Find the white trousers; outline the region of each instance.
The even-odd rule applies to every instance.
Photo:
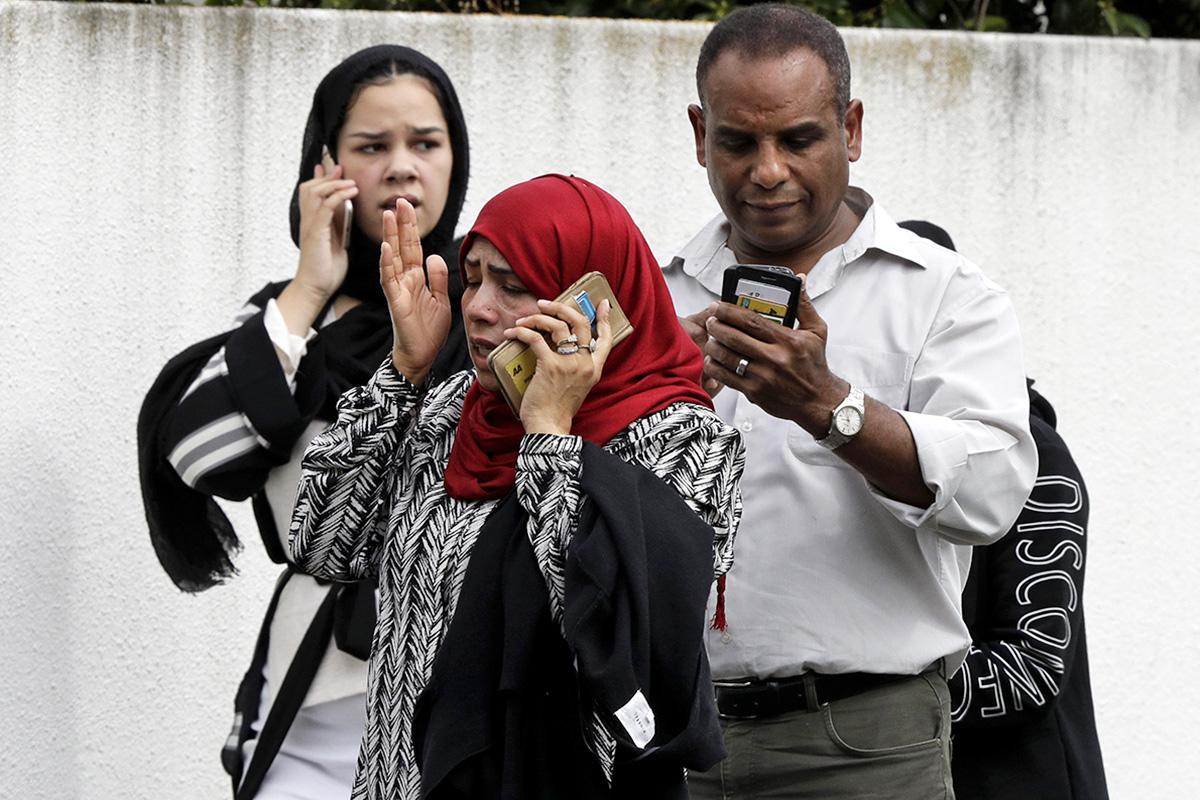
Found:
[[[360,693],[336,700],[300,708],[292,725],[256,796],[257,800],[346,800],[350,796],[360,744],[365,724],[365,694]],[[258,739],[250,739],[243,745],[244,763],[249,765]],[[259,729],[269,709],[264,702],[255,729]],[[264,700],[269,700],[268,693],[264,690]]]

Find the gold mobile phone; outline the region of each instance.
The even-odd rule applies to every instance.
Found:
[[[340,212],[335,211],[333,221],[335,230],[340,231],[340,241],[343,249],[348,249],[353,218],[353,205],[351,200],[346,199]],[[327,146],[322,147],[322,165],[327,175],[331,173],[336,166]]]
[[[602,301],[607,299],[610,305],[609,318],[614,347],[622,341],[633,331],[633,327],[619,305],[608,282],[602,273],[594,271],[584,275],[565,290],[556,298],[556,302],[572,305],[580,311],[591,321],[593,336],[596,335],[597,311]],[[519,415],[520,406],[526,389],[536,370],[537,357],[533,350],[519,340],[510,340],[496,348],[489,354],[488,363],[498,380],[502,394],[515,415]]]

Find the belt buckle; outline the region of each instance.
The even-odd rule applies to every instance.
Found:
[[[744,700],[751,710],[750,713],[739,714],[735,713],[726,713],[722,711],[719,702],[717,709],[719,718],[733,720],[743,720],[762,719],[769,716],[775,716],[779,711],[767,711],[773,704],[762,702],[767,698],[777,701],[779,697],[780,683],[776,680],[771,679],[765,680],[753,678],[739,679],[713,680],[715,697],[721,689],[729,689],[733,690],[748,689],[752,690],[755,700]]]
[[[754,686],[760,682],[752,678],[745,678],[743,679],[733,679],[713,680],[714,694],[714,699],[716,699],[720,689],[746,689]],[[760,715],[754,714],[730,714],[722,712],[718,702],[717,709],[719,718],[730,720],[756,719]]]

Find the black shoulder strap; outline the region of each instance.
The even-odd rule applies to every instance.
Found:
[[[332,583],[300,645],[279,688],[270,710],[259,734],[257,744],[240,786],[235,795],[236,800],[249,800],[256,795],[288,732],[306,696],[330,642],[333,633],[335,605],[341,585]]]
[[[252,508],[264,547],[272,562],[283,565],[290,563],[287,554],[283,548],[271,506],[264,490],[260,490],[252,497]]]

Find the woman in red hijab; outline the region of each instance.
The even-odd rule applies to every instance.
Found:
[[[386,214],[380,276],[393,321],[394,350],[367,384],[342,395],[337,423],[312,442],[306,454],[291,531],[292,556],[306,572],[333,580],[378,579],[380,608],[372,653],[367,719],[353,798],[403,798],[526,794],[552,785],[575,796],[617,796],[624,765],[663,751],[682,788],[682,767],[706,768],[713,751],[678,737],[716,722],[703,703],[680,714],[660,651],[646,628],[663,629],[663,619],[687,633],[683,661],[690,680],[707,669],[706,661],[688,663],[713,575],[728,570],[740,508],[741,440],[714,413],[700,385],[702,355],[681,329],[653,254],[623,205],[582,178],[548,175],[511,187],[488,202],[461,247],[463,321],[474,367],[425,392],[425,379],[450,326],[447,264],[437,255],[424,262],[411,208]],[[553,631],[581,708],[572,734],[513,739],[513,718],[492,718],[494,678],[477,674],[481,662],[527,663],[516,648],[545,646],[489,628],[485,616],[510,603],[526,551]],[[581,313],[552,299],[590,270],[603,272],[634,331],[614,348],[607,301],[599,304],[595,327]],[[517,417],[505,403],[487,355],[510,338],[524,341],[538,358]],[[449,747],[427,738],[419,755],[412,742],[417,700],[435,673],[439,682],[488,684],[480,703],[428,701],[422,730],[455,731]],[[526,764],[571,757],[576,737],[589,755],[580,786],[564,786],[513,767],[517,745]],[[483,735],[493,761],[463,768],[453,754],[465,746],[455,726],[509,732]],[[480,647],[458,663],[449,641]],[[514,712],[511,692],[506,707],[527,725],[537,715],[523,707]],[[507,612],[499,627],[525,631]],[[477,545],[498,557],[471,559]],[[468,772],[486,783],[463,783]],[[459,598],[470,608],[456,615]]]

